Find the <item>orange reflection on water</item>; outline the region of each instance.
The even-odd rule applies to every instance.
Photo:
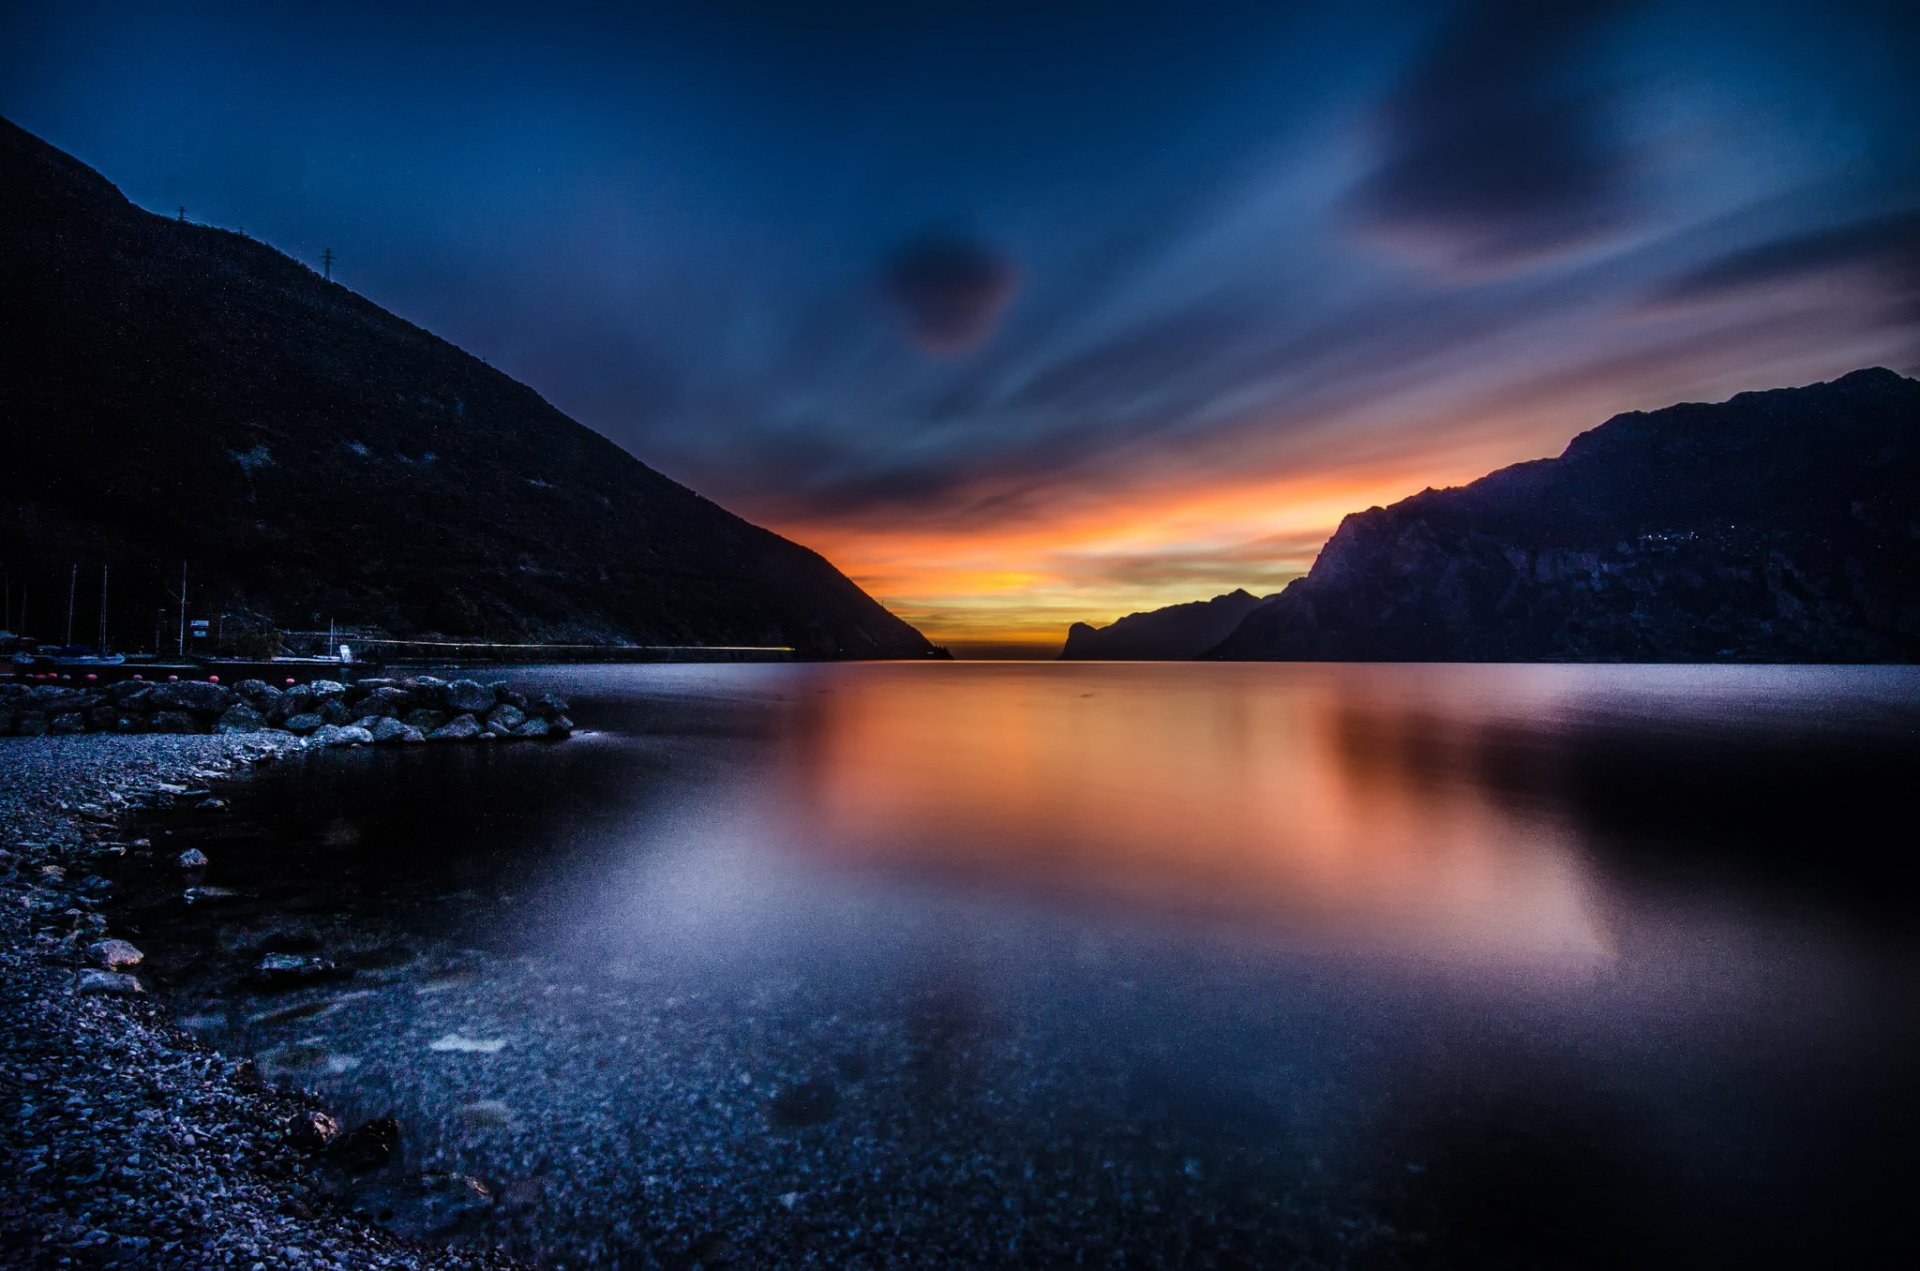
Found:
[[[1609,944],[1591,909],[1589,880],[1557,813],[1503,803],[1475,773],[1488,727],[1471,692],[1472,670],[1458,692],[1431,671],[1412,677],[1405,668],[979,664],[950,668],[872,667],[807,700],[783,766],[794,824],[805,824],[807,848],[850,865],[915,872],[1250,924],[1267,937],[1309,946],[1563,970],[1604,962]]]

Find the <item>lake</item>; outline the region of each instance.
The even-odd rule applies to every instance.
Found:
[[[1908,1251],[1920,1042],[1909,804],[1920,757],[1920,668],[950,663],[536,667],[506,677],[569,697],[585,734],[563,744],[312,753],[238,783],[223,827],[167,826],[214,857],[208,880],[248,894],[223,910],[182,905],[176,880],[131,879],[152,981],[195,1029],[354,1117],[397,1116],[408,1171],[458,1172],[484,1181],[496,1203],[471,1213],[418,1208],[388,1180],[352,1184],[355,1202],[445,1239],[495,1241],[552,1265],[1000,1263],[1423,1265],[1607,1265],[1795,1257],[1887,1259]],[[273,995],[244,989],[246,967],[270,949],[322,949],[356,972],[350,981]]]

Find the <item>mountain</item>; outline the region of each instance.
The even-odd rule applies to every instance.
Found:
[[[1621,415],[1575,438],[1559,458],[1517,464],[1457,489],[1433,490],[1346,517],[1308,574],[1252,613],[1209,654],[1215,658],[1305,660],[1920,661],[1920,382],[1873,368],[1825,383]]]
[[[1248,613],[1260,606],[1263,600],[1242,589],[1207,600],[1174,605],[1151,611],[1130,614],[1101,629],[1078,621],[1069,628],[1064,647],[1058,656],[1062,660],[1176,660],[1196,658],[1225,639]]]
[[[0,548],[14,591],[32,583],[28,624],[44,637],[66,602],[70,562],[80,562],[84,607],[100,564],[111,564],[119,643],[147,642],[184,558],[199,613],[299,629],[337,620],[402,635],[656,643],[790,645],[809,656],[920,657],[932,646],[816,554],[736,516],[654,471],[504,374],[254,239],[141,211],[97,172],[0,119],[0,177],[9,197],[0,230],[0,419],[7,459],[0,467]]]

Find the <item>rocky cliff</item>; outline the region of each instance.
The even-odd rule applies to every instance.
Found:
[[[0,558],[9,569],[16,626],[23,587],[33,635],[61,636],[70,564],[82,565],[84,614],[75,632],[90,637],[98,566],[112,565],[116,644],[148,643],[183,559],[190,560],[196,612],[302,629],[336,620],[402,635],[690,644],[790,645],[811,656],[926,656],[929,644],[816,554],[739,518],[652,470],[505,375],[261,243],[235,233],[154,216],[133,206],[100,174],[0,119],[0,183],[8,192],[0,230],[0,445]]]
[[[1242,589],[1201,601],[1174,605],[1155,610],[1130,614],[1101,629],[1082,622],[1071,625],[1059,659],[1065,660],[1181,660],[1199,657],[1229,635],[1247,614],[1261,605],[1261,599]]]
[[[1459,489],[1433,490],[1346,517],[1308,574],[1252,613],[1209,655],[1218,658],[1307,660],[1912,661],[1920,658],[1920,382],[1872,368],[1827,383],[1622,415],[1574,439],[1560,458],[1517,464]]]

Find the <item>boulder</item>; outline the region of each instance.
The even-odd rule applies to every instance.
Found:
[[[242,698],[252,702],[271,699],[278,696],[279,692],[265,681],[257,678],[249,678],[240,681],[234,686],[235,690]]]
[[[68,712],[56,716],[50,721],[49,731],[55,735],[72,735],[86,732],[86,717],[78,712]]]
[[[267,726],[264,716],[255,707],[242,703],[236,703],[225,711],[219,718],[214,727],[214,732],[220,734],[233,734],[259,732]]]
[[[95,707],[86,714],[89,727],[96,731],[108,731],[114,728],[118,718],[118,712],[113,706],[104,704]]]
[[[553,735],[559,738],[566,738],[575,730],[576,726],[572,720],[564,714],[559,714],[549,721],[549,726]]]
[[[369,730],[374,742],[378,744],[403,744],[425,741],[425,734],[418,728],[404,723],[397,719],[386,717],[378,720]]]
[[[310,747],[333,748],[372,744],[374,738],[368,729],[352,725],[342,726],[324,724],[307,738],[306,745]]]
[[[323,701],[346,696],[349,691],[348,686],[338,681],[326,679],[315,679],[306,685],[315,699]]]
[[[508,681],[493,681],[488,686],[495,694],[497,701],[511,705],[524,710],[528,704],[528,699]]]
[[[495,695],[493,690],[470,679],[454,680],[446,688],[446,702],[452,709],[463,712],[479,714],[489,710],[495,705]]]
[[[324,723],[338,726],[351,724],[356,717],[343,698],[336,697],[325,700],[320,706],[319,713]]]
[[[152,718],[152,730],[161,733],[194,733],[200,731],[200,725],[193,715],[184,711],[164,710],[156,713]]]
[[[427,708],[416,708],[406,712],[401,718],[402,722],[429,732],[443,725],[449,718],[446,712]]]
[[[467,713],[459,716],[428,734],[428,740],[445,741],[470,740],[480,735],[483,731],[479,722],[474,715]]]
[[[315,711],[317,699],[310,684],[298,684],[288,688],[272,701],[267,713],[270,721],[277,724],[291,717]]]
[[[29,712],[23,712],[15,716],[13,731],[18,736],[41,736],[47,733],[49,725],[46,716]]]
[[[540,739],[547,738],[550,734],[550,723],[544,719],[534,718],[525,721],[513,730],[513,735],[518,738],[529,739]]]
[[[218,715],[234,703],[238,694],[225,686],[205,681],[182,680],[154,685],[152,699],[158,709],[183,711],[199,714]]]
[[[135,977],[124,972],[90,969],[82,972],[78,984],[78,991],[84,995],[102,995],[125,996],[145,993],[144,985]]]
[[[190,848],[180,853],[175,862],[180,868],[191,869],[206,868],[210,863],[209,858],[200,850],[196,848]]]
[[[137,966],[144,960],[144,953],[125,939],[104,939],[89,946],[88,954],[97,965],[110,971],[118,971]]]
[[[526,722],[527,716],[523,710],[511,704],[504,704],[494,709],[487,717],[489,728],[498,725],[510,732]]]
[[[412,705],[412,694],[399,687],[387,686],[376,688],[356,703],[353,709],[362,715],[378,715],[398,717]]]
[[[290,716],[284,719],[282,725],[287,731],[302,735],[312,733],[321,728],[326,723],[318,713],[309,712]]]
[[[300,1147],[313,1151],[323,1151],[332,1146],[342,1133],[342,1127],[336,1119],[324,1112],[316,1109],[304,1109],[293,1114],[285,1123],[286,1132],[290,1140]]]
[[[537,696],[527,708],[531,714],[548,719],[565,714],[570,705],[564,698],[548,693]]]

